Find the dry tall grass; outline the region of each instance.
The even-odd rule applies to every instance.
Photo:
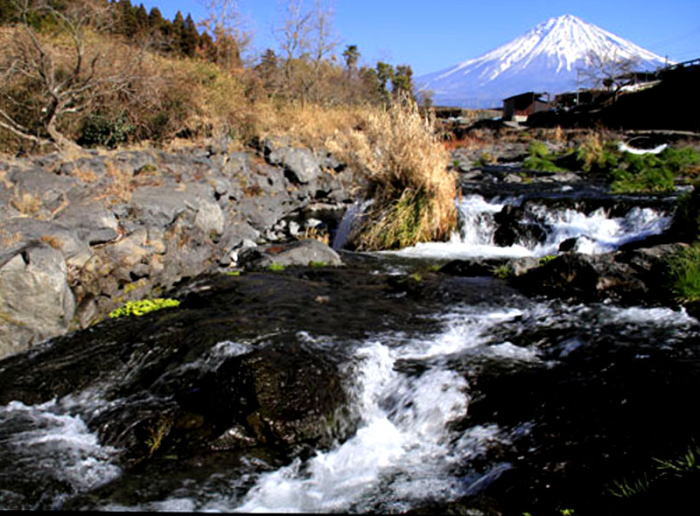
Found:
[[[375,201],[354,241],[358,249],[370,250],[406,247],[420,242],[447,239],[458,220],[454,201],[457,194],[456,177],[447,170],[449,154],[435,133],[433,121],[423,117],[415,103],[405,101],[396,103],[386,109],[368,110],[359,125],[347,127],[326,142],[327,147],[341,158],[366,175],[370,186],[367,195]]]

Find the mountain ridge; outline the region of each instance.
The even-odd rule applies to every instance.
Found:
[[[653,70],[665,64],[664,58],[616,35],[570,14],[546,20],[524,34],[478,57],[464,61],[453,66],[415,78],[418,91],[433,90],[435,104],[475,108],[499,106],[503,98],[527,91],[541,91],[555,94],[581,87],[578,70],[592,66],[589,57],[591,53],[616,59],[635,59],[639,70]]]

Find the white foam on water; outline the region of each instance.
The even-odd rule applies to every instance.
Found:
[[[522,314],[520,310],[465,307],[462,311],[444,316],[445,331],[425,338],[408,339],[401,345],[398,341],[406,337],[397,333],[365,344],[357,353],[357,384],[353,392],[362,421],[357,434],[331,451],[321,452],[305,463],[297,460],[288,466],[262,476],[240,505],[224,508],[240,512],[320,512],[373,510],[378,502],[391,504],[392,510],[406,510],[429,491],[434,499],[449,499],[458,496],[466,486],[454,476],[451,467],[468,457],[476,456],[495,442],[502,442],[498,427],[474,427],[457,438],[449,429],[448,423],[466,415],[469,402],[468,384],[461,374],[434,364],[418,375],[403,373],[395,368],[397,360],[421,360],[482,346],[484,353],[494,353],[493,348],[484,344],[488,329]],[[512,358],[533,358],[529,351],[515,352],[516,346],[510,345],[506,354],[504,345],[494,351]],[[215,507],[222,509],[220,501]]]
[[[114,448],[101,446],[96,435],[89,430],[83,420],[78,416],[60,413],[61,407],[54,401],[38,405],[30,406],[14,401],[0,408],[0,428],[12,420],[22,420],[28,429],[10,434],[3,438],[3,444],[17,457],[18,467],[26,473],[30,471],[35,472],[39,478],[47,474],[56,480],[68,482],[76,492],[88,491],[115,479],[121,475],[121,469],[110,462],[117,452]]]
[[[682,326],[696,324],[699,322],[694,318],[688,314],[684,307],[677,311],[670,308],[662,307],[651,308],[635,307],[625,307],[607,306],[604,311],[607,320],[611,322],[634,323],[651,323],[655,325],[664,327],[675,326]]]
[[[563,210],[553,210],[540,205],[528,207],[527,215],[534,220],[538,220],[549,229],[544,243],[529,247],[518,244],[507,247],[500,247],[494,244],[494,236],[497,229],[494,217],[506,204],[517,205],[521,201],[516,198],[490,202],[478,195],[469,195],[457,203],[460,215],[460,229],[452,235],[450,241],[422,243],[396,251],[387,251],[383,253],[412,258],[455,259],[540,257],[557,253],[561,243],[572,238],[578,238],[574,251],[587,254],[596,254],[613,251],[623,244],[661,233],[670,226],[671,217],[650,208],[633,208],[623,217],[610,217],[603,208],[588,214],[569,209]]]
[[[548,210],[541,206],[533,208],[533,212],[540,217],[553,228],[545,243],[534,248],[533,252],[537,256],[556,254],[561,243],[571,238],[579,238],[575,248],[577,252],[587,254],[598,254],[614,251],[623,244],[653,235],[662,233],[671,224],[671,218],[649,208],[633,208],[623,217],[610,218],[604,209],[598,209],[588,215],[574,210]]]
[[[460,226],[458,231],[453,234],[448,242],[432,242],[422,243],[396,251],[384,251],[383,253],[412,258],[430,258],[439,259],[500,257],[505,258],[519,258],[533,255],[532,251],[521,245],[516,245],[509,247],[500,247],[494,244],[494,237],[497,226],[493,217],[502,210],[505,205],[520,203],[518,198],[509,198],[502,201],[486,201],[482,196],[475,194],[466,196],[457,202],[460,219]]]

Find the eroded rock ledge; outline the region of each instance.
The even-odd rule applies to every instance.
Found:
[[[282,142],[264,141],[257,152],[231,152],[206,146],[176,150],[86,151],[85,155],[69,158],[55,154],[34,158],[0,161],[0,357],[24,350],[41,340],[92,325],[125,301],[155,295],[181,280],[218,268],[236,266],[239,252],[249,247],[332,233],[351,198],[352,172],[327,154],[291,147]]]

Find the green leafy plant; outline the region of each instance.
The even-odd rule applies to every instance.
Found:
[[[672,191],[675,186],[675,174],[666,164],[663,158],[652,154],[642,155],[637,155],[625,152],[618,161],[617,167],[611,170],[612,183],[611,187],[614,192],[655,192]]]
[[[544,142],[538,141],[534,141],[530,143],[528,150],[529,156],[523,161],[523,168],[533,170],[547,172],[560,172],[565,171],[565,169],[555,164],[556,155],[552,154],[550,150]]]
[[[162,418],[155,425],[147,428],[148,435],[145,441],[149,456],[150,457],[160,448],[165,438],[169,433],[172,426],[172,421],[166,418]]]
[[[493,165],[497,164],[497,160],[491,153],[485,152],[480,154],[479,158],[476,160],[475,164],[477,167],[481,167]]]
[[[101,114],[95,114],[90,116],[84,121],[81,134],[78,140],[79,145],[90,146],[100,145],[109,148],[114,148],[120,144],[127,142],[128,138],[135,130],[135,126],[129,120],[125,113],[115,117],[106,116]]]
[[[618,480],[614,481],[612,485],[608,490],[610,494],[618,498],[630,498],[636,496],[649,490],[652,482],[646,473],[640,477],[632,480],[626,479]]]
[[[539,266],[544,265],[548,263],[557,258],[558,255],[547,255],[542,257],[538,260]]]
[[[328,267],[329,264],[327,262],[323,261],[310,261],[308,265],[313,268],[323,268]]]
[[[562,172],[567,170],[561,167],[560,167],[548,158],[544,158],[536,156],[530,156],[524,160],[523,165],[524,169],[546,172]]]
[[[267,270],[271,272],[280,272],[285,270],[287,268],[282,264],[276,263],[272,263],[267,266]]]
[[[241,275],[241,271],[228,271],[224,273],[225,275],[233,277],[238,277]]]
[[[653,457],[652,461],[655,465],[652,469],[633,479],[615,480],[608,489],[609,493],[618,498],[631,498],[645,493],[653,489],[655,483],[663,479],[673,479],[682,480],[700,473],[700,447],[692,441],[682,455],[669,459],[661,459]]]
[[[509,264],[505,263],[496,267],[494,267],[492,271],[494,276],[500,279],[508,279],[513,273],[513,272]]]
[[[668,460],[664,460],[656,458],[653,459],[657,465],[656,467],[659,471],[672,474],[677,474],[681,475],[693,472],[700,472],[700,447],[693,444],[688,447],[686,451],[682,456]]]
[[[668,263],[671,280],[671,289],[679,301],[686,302],[700,301],[700,245],[696,244],[679,251],[670,258]]]
[[[423,276],[418,272],[414,272],[408,277],[412,280],[418,283],[422,282],[423,280]]]
[[[147,313],[169,307],[176,307],[180,305],[180,301],[174,299],[164,298],[156,298],[137,301],[130,301],[121,307],[109,313],[109,318],[117,318],[127,316],[141,316]]]

